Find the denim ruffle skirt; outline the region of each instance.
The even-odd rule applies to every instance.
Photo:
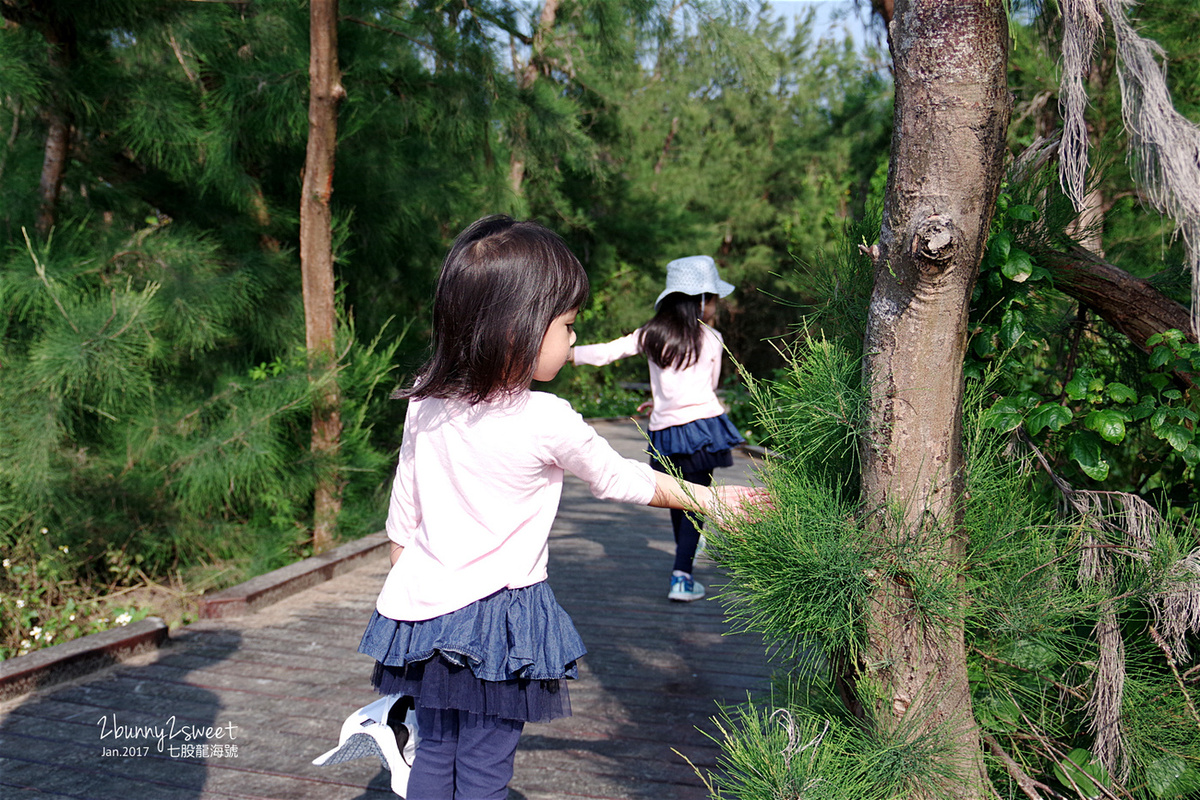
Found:
[[[459,710],[511,720],[542,722],[571,715],[566,679],[577,678],[577,662],[587,651],[568,614],[559,606],[548,583],[544,581],[527,587],[502,590],[463,608],[432,619],[413,622],[392,620],[373,611],[358,650],[377,661],[371,683],[382,695],[399,694],[414,697],[422,707]]]
[[[683,472],[702,472],[732,465],[731,449],[745,441],[733,424],[724,413],[717,416],[649,432],[651,446],[648,451],[653,461],[666,457]]]

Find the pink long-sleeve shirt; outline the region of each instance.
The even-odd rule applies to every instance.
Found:
[[[695,363],[683,369],[664,369],[649,361],[649,373],[654,405],[649,422],[649,429],[655,431],[717,416],[726,411],[715,393],[719,382],[724,339],[719,332],[706,325],[702,325],[703,333],[699,356]],[[624,337],[607,343],[574,347],[574,362],[578,365],[604,366],[614,361],[641,353],[641,328]]]
[[[562,399],[543,392],[523,392],[511,398],[473,405],[460,401],[429,398],[410,401],[386,523],[388,537],[405,548],[389,573],[375,606],[381,615],[398,620],[420,621],[454,611],[502,589],[529,586],[547,578],[548,535],[561,497],[564,470],[585,481],[595,497],[648,505],[655,492],[655,477],[649,465],[622,457]]]

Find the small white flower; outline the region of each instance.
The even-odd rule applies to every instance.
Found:
[[[76,617],[76,615],[75,614],[71,614],[70,616],[69,614],[69,621],[75,621]]]
[[[3,562],[3,568],[8,570],[11,566],[11,560],[7,558],[4,558],[2,564]]]
[[[43,535],[47,535],[49,532],[48,528],[44,527],[40,528],[40,533]]]
[[[18,609],[23,608],[25,607],[26,603],[24,599],[18,599],[16,602],[16,606]]]
[[[48,645],[52,640],[55,634],[47,632],[44,637],[44,640]]]
[[[30,630],[30,634],[35,641],[40,639],[41,637],[42,630],[40,626],[36,626]]]
[[[65,554],[65,553],[69,553],[69,547],[65,545],[61,545],[58,549]]]
[[[123,626],[127,624],[132,621],[132,617],[128,612],[123,612],[115,618],[114,622],[119,625]]]

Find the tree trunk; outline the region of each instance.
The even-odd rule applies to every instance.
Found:
[[[36,221],[36,230],[45,237],[54,226],[58,199],[68,158],[70,142],[70,126],[64,114],[56,108],[50,108],[45,114],[48,124],[44,153],[43,165],[39,185],[39,206]]]
[[[69,158],[71,127],[70,114],[56,92],[51,95],[42,115],[47,125],[42,171],[39,183],[39,204],[35,230],[45,237],[54,226],[62,181]],[[69,16],[47,13],[38,25],[49,46],[48,64],[52,72],[66,77],[77,48],[77,32]]]
[[[300,211],[300,250],[310,382],[314,385],[311,452],[314,458],[317,479],[314,497],[313,552],[322,552],[330,547],[341,506],[341,481],[338,468],[341,429],[339,391],[336,376],[335,332],[336,318],[333,269],[331,197],[337,138],[337,105],[346,92],[341,85],[337,57],[338,0],[310,0],[310,70],[309,130]]]
[[[546,0],[542,9],[538,26],[532,38],[530,57],[523,69],[518,69],[514,59],[514,71],[517,77],[518,88],[523,91],[530,89],[536,81],[539,69],[539,62],[544,50],[546,41],[555,24],[559,0]],[[509,177],[509,187],[515,198],[519,199],[524,197],[523,185],[526,169],[528,142],[526,112],[519,110],[513,123],[511,145]]]
[[[963,477],[961,406],[969,302],[1002,177],[1006,129],[1012,107],[1006,84],[1008,33],[1004,5],[993,0],[969,0],[952,4],[934,0],[897,0],[890,35],[895,77],[894,125],[887,191],[865,342],[864,379],[870,390],[869,430],[863,446],[863,498],[872,515],[868,543],[879,559],[867,615],[868,640],[857,679],[860,696],[881,732],[911,745],[934,736],[949,779],[910,787],[908,797],[982,798],[988,793],[967,679],[961,607],[926,605],[926,588],[964,604],[959,568],[966,549],[961,528]]]

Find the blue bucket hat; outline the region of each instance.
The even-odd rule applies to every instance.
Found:
[[[654,304],[656,309],[661,301],[668,295],[676,292],[689,295],[714,294],[722,298],[727,296],[737,287],[720,279],[715,262],[709,255],[696,255],[673,260],[667,264],[666,289],[659,295]]]

